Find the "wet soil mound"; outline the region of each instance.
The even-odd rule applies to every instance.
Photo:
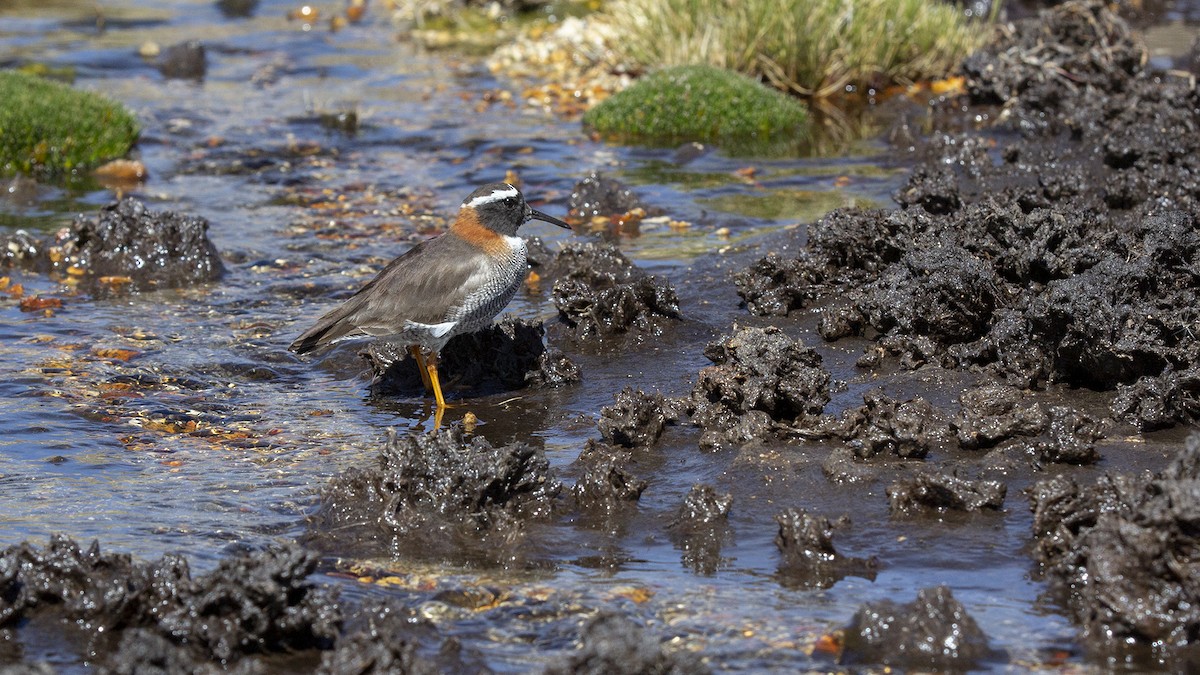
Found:
[[[776,316],[814,305],[822,306],[819,333],[829,341],[856,334],[878,340],[858,365],[876,369],[893,356],[902,369],[930,365],[987,372],[1007,383],[1025,389],[1058,383],[1118,393],[1111,405],[1117,419],[1148,429],[1195,421],[1200,410],[1196,370],[1200,363],[1200,320],[1193,292],[1200,283],[1200,196],[1193,176],[1200,175],[1200,89],[1192,82],[1147,71],[1143,51],[1124,22],[1099,2],[1068,2],[1031,19],[1002,27],[994,46],[972,57],[965,68],[975,100],[1004,102],[999,126],[1010,134],[990,139],[970,134],[937,134],[919,150],[925,159],[895,196],[901,211],[842,209],[813,224],[797,255],[770,254],[734,277],[739,292],[751,313]],[[1087,462],[1087,456],[1071,453],[1056,461]]]
[[[727,519],[733,503],[733,494],[718,494],[711,485],[694,485],[686,496],[669,528],[670,538],[682,552],[681,563],[698,574],[710,575],[715,573],[725,560],[720,554],[722,546],[733,535]]]
[[[321,506],[311,522],[309,540],[317,548],[374,555],[382,553],[395,557],[507,564],[521,558],[526,522],[546,518],[554,508],[562,485],[551,474],[548,461],[540,449],[522,443],[495,448],[482,437],[466,438],[460,428],[438,430],[435,434],[400,436],[390,429],[376,467],[351,470],[331,480],[322,493]]]
[[[681,318],[677,293],[666,280],[649,275],[631,262],[615,247],[589,243],[565,246],[546,268],[546,275],[557,278],[552,291],[552,297],[562,322],[569,328],[574,339],[582,343],[601,345],[615,336],[630,334],[637,336],[659,335],[672,323]]]
[[[474,395],[508,391],[528,387],[552,387],[577,382],[581,379],[579,367],[559,350],[544,343],[544,325],[506,316],[500,322],[474,333],[455,336],[441,352],[438,364],[439,379],[444,391],[457,389],[459,383],[469,383]],[[360,352],[376,374],[371,386],[372,393],[386,396],[423,389],[418,366],[407,351],[385,341],[375,341]]]
[[[820,414],[829,400],[830,373],[821,367],[821,358],[814,350],[791,338],[775,327],[742,329],[731,337],[709,344],[704,355],[715,364],[700,371],[690,396],[676,402],[681,410],[691,418],[691,422],[705,430],[700,442],[702,447],[714,448],[745,443],[751,440],[770,436],[773,431],[803,422]]]
[[[648,483],[634,474],[631,469],[632,453],[628,450],[590,440],[580,454],[575,464],[580,473],[571,491],[576,508],[585,514],[585,524],[596,528],[615,531],[620,528],[632,513]]]
[[[954,597],[947,586],[922,589],[912,603],[902,604],[887,600],[866,604],[858,611],[845,631],[845,643],[841,661],[845,664],[877,664],[912,670],[931,670],[966,671],[981,667],[984,660],[997,656],[989,647],[986,637],[975,621]]]
[[[661,394],[650,394],[627,387],[615,396],[614,404],[601,409],[597,426],[604,441],[610,444],[630,448],[654,445],[661,436],[668,421],[669,413],[666,409],[666,402]]]
[[[832,539],[835,526],[845,527],[849,525],[849,519],[843,516],[835,523],[823,516],[814,516],[801,509],[789,509],[775,517],[779,527],[775,541],[781,555],[778,571],[778,578],[785,586],[808,588],[829,588],[848,575],[874,580],[878,564],[875,558],[863,559],[840,554],[833,546]]]
[[[93,282],[96,290],[108,291],[130,287],[140,290],[194,285],[219,279],[225,271],[216,249],[207,236],[208,222],[201,217],[184,215],[170,211],[154,212],[133,197],[104,207],[95,214],[77,216],[72,225],[46,241],[36,242],[26,233],[11,235],[6,243],[4,260],[10,264],[20,263],[45,272],[83,277]]]
[[[863,460],[882,456],[906,459],[923,459],[941,438],[946,435],[940,416],[927,401],[919,397],[907,401],[899,402],[877,390],[863,394],[864,406],[846,410],[837,418],[822,418],[818,424],[801,432],[804,437],[811,439],[839,439],[846,443],[856,459]]]
[[[596,617],[583,630],[578,651],[560,663],[552,665],[544,671],[545,675],[638,675],[652,673],[659,675],[685,675],[710,673],[710,669],[695,655],[686,651],[667,651],[661,641],[631,619],[616,614],[606,613]]]
[[[1179,647],[1193,643],[1200,632],[1200,577],[1195,571],[1200,565],[1200,435],[1192,434],[1182,452],[1157,475],[1107,474],[1088,486],[1062,476],[1039,482],[1031,490],[1031,504],[1034,514],[1035,557],[1056,598],[1064,602],[1089,639],[1105,651],[1123,651],[1133,645],[1144,649],[1152,645]]]
[[[1141,70],[1147,58],[1145,48],[1135,39],[1129,26],[1113,12],[1109,5],[1099,2],[1067,2],[1060,7],[1040,12],[1040,17],[1001,27],[1003,38],[980,50],[965,61],[963,69],[968,76],[969,92],[974,100],[1001,103],[1024,97],[1043,96],[1050,90],[1073,92],[1086,87],[1109,92],[1119,92],[1125,83]]]
[[[569,199],[569,211],[571,215],[581,218],[589,219],[596,216],[607,216],[623,214],[645,206],[640,199],[630,188],[616,180],[593,172],[575,185]]]
[[[1107,420],[1097,420],[1069,406],[1024,403],[1022,393],[1013,387],[989,383],[963,393],[960,398],[960,412],[951,423],[961,448],[968,450],[997,448],[997,452],[1016,450],[1045,462],[1083,465],[1096,462],[1100,457],[1094,443],[1105,437],[1109,425]]]
[[[346,619],[346,636],[339,640],[333,649],[323,653],[320,664],[316,671],[320,675],[377,674],[394,673],[421,675],[434,675],[438,673],[491,673],[479,656],[453,639],[445,639],[439,635],[434,625],[420,618],[412,610],[402,610],[394,605],[379,603],[360,608]]]
[[[998,510],[1002,508],[1007,489],[1006,485],[998,481],[965,479],[952,474],[940,473],[922,473],[913,478],[897,481],[887,488],[890,510],[895,513],[919,512],[924,510],[945,511],[980,511],[985,509]]]
[[[22,624],[37,619],[42,626],[60,625],[63,631],[79,637],[83,656],[115,672],[141,672],[143,667],[187,664],[182,672],[251,655],[329,648],[338,636],[343,615],[333,592],[304,581],[316,568],[316,558],[296,547],[247,554],[223,560],[214,572],[192,579],[185,559],[169,555],[154,563],[135,562],[127,555],[102,553],[97,542],[85,550],[66,537],[54,537],[44,549],[24,543],[0,552],[0,625],[19,636]]]

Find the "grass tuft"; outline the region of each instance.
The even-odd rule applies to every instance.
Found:
[[[651,73],[589,110],[583,117],[584,124],[605,135],[637,139],[719,141],[722,145],[767,144],[796,137],[807,129],[808,115],[805,106],[794,98],[765,86],[743,75],[704,65],[671,68]]]
[[[880,80],[903,83],[944,77],[986,39],[989,28],[985,21],[969,21],[957,7],[935,0],[622,0],[607,11],[621,39],[613,46],[626,60],[649,69],[678,65],[704,63],[765,78],[779,88],[807,95],[826,96],[852,83],[868,83]]]
[[[70,177],[77,172],[91,169],[106,161],[126,155],[138,137],[139,127],[135,117],[121,105],[98,94],[73,89],[66,85],[14,71],[0,71],[0,176],[26,174],[41,179],[56,180]]]

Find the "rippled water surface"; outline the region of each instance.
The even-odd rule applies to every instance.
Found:
[[[865,141],[831,141],[832,156],[774,160],[730,158],[714,151],[682,164],[673,149],[638,149],[592,141],[577,123],[531,107],[489,101],[498,89],[520,92],[522,85],[491,74],[475,57],[418,49],[380,14],[333,33],[323,19],[308,30],[286,18],[288,3],[261,2],[250,17],[230,18],[208,1],[0,4],[0,65],[35,63],[73,67],[79,87],[105,92],[135,110],[145,129],[137,150],[151,178],[132,192],[151,206],[204,216],[229,271],[221,282],[190,289],[94,299],[46,276],[13,273],[29,293],[58,294],[65,306],[49,315],[21,312],[15,300],[0,301],[0,545],[43,540],[56,531],[149,559],[178,550],[204,570],[234,550],[298,538],[330,476],[374,461],[385,429],[428,430],[430,409],[422,398],[377,400],[367,397],[365,367],[349,346],[316,361],[296,359],[285,348],[310,322],[422,236],[440,230],[473,187],[517,172],[536,208],[561,217],[573,184],[595,169],[625,181],[648,203],[693,226],[683,231],[653,224],[618,243],[633,260],[676,285],[686,321],[679,329],[612,354],[569,353],[583,367],[583,383],[563,389],[490,395],[450,410],[451,424],[469,409],[482,421],[478,431],[497,445],[518,440],[542,445],[563,477],[594,429],[597,411],[627,384],[673,396],[685,393],[705,360],[701,347],[733,326],[775,323],[819,349],[835,378],[848,384],[826,411],[854,406],[874,383],[852,367],[863,344],[821,344],[813,316],[767,321],[742,311],[729,276],[772,247],[772,233],[849,204],[886,206],[905,175],[903,152],[877,139],[904,122],[904,104],[874,120]],[[947,583],[997,647],[1015,663],[1073,639],[1070,624],[1037,601],[1042,585],[1030,579],[1026,477],[1014,479],[1004,513],[915,521],[890,519],[883,484],[834,485],[821,475],[822,448],[802,446],[704,454],[687,428],[666,435],[635,519],[618,534],[562,526],[561,537],[579,552],[534,575],[442,569],[439,574],[500,585],[538,584],[635,612],[697,642],[719,670],[818,668],[802,651],[814,635],[845,623],[863,601],[887,598],[908,602],[923,587]],[[790,589],[776,581],[775,514],[793,506],[852,520],[834,539],[842,553],[879,558],[882,568],[874,581],[851,577],[826,590]],[[735,494],[726,564],[711,577],[692,573],[662,532],[690,487],[701,481]],[[52,230],[112,199],[111,190],[15,189],[0,200],[0,227]],[[522,629],[498,617],[490,637],[484,620],[452,627],[496,669],[520,671],[548,657],[510,635]],[[165,79],[136,49],[150,40],[165,47],[192,38],[206,43],[209,73],[202,83]],[[899,381],[894,387],[945,405],[969,382]],[[1114,441],[1103,449],[1108,465],[1160,467],[1161,456]],[[554,319],[546,289],[520,294],[507,311],[523,317]],[[522,231],[550,244],[587,238],[535,222]],[[358,133],[325,128],[318,116],[354,111]],[[651,591],[645,603],[626,601],[629,586]],[[342,581],[350,594],[380,592]],[[747,166],[758,170],[750,182],[734,174]],[[212,434],[186,433],[189,421]]]

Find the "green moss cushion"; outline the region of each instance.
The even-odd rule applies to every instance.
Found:
[[[46,179],[65,178],[79,171],[91,169],[108,160],[125,156],[138,137],[139,127],[133,115],[121,105],[98,94],[77,90],[65,85],[30,75],[11,71],[0,71],[0,176],[20,173]]]

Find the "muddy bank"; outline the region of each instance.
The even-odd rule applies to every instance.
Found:
[[[1035,560],[1050,585],[1049,596],[1065,605],[1100,652],[1122,658],[1130,652],[1142,658],[1155,657],[1180,666],[1200,662],[1194,639],[1200,627],[1200,581],[1195,573],[1200,546],[1196,525],[1200,506],[1200,435],[1191,435],[1185,447],[1164,470],[1153,475],[1109,471],[1094,482],[1084,483],[1062,476],[1039,482],[1031,490],[1031,507],[1034,513]]]
[[[895,365],[912,370],[926,364],[986,373],[1019,388],[1032,389],[1056,383],[1114,392],[1111,409],[1115,418],[1147,430],[1197,420],[1195,372],[1200,356],[1194,295],[1200,261],[1194,182],[1200,137],[1197,114],[1200,91],[1183,79],[1161,78],[1143,68],[1140,47],[1121,20],[1099,4],[1069,3],[1009,27],[1011,37],[972,57],[965,68],[974,103],[1003,102],[999,131],[1008,133],[991,141],[975,134],[937,135],[917,150],[925,158],[896,196],[901,211],[836,210],[811,227],[797,257],[769,255],[736,277],[740,294],[751,313],[776,316],[819,304],[822,336],[831,341],[854,335],[872,338],[884,351],[863,356],[862,367]]]
[[[168,211],[152,211],[137,199],[127,198],[106,206],[96,213],[77,215],[71,226],[46,239],[38,239],[22,231],[4,238],[0,260],[9,265],[18,265],[61,278],[84,278],[93,292],[103,295],[114,292],[186,286],[217,280],[226,272],[216,249],[207,236],[209,224],[204,218]]]

